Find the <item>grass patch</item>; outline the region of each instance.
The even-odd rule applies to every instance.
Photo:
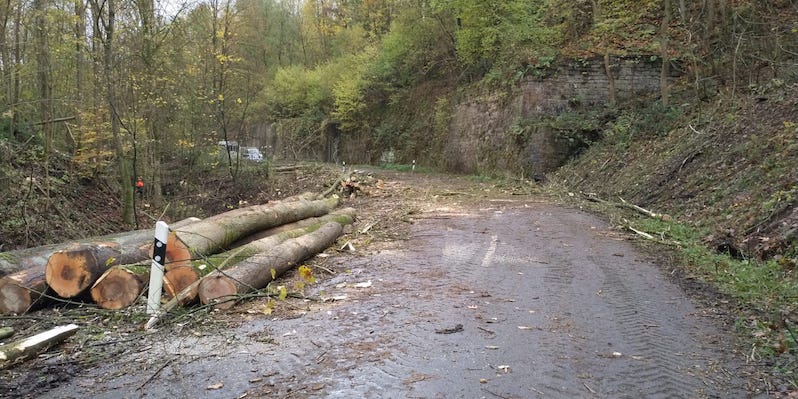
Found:
[[[403,172],[410,172],[429,173],[433,172],[432,168],[411,164],[404,164],[386,163],[379,166],[382,170],[389,170]]]
[[[630,222],[634,228],[654,236],[654,240],[668,245],[675,250],[681,263],[688,274],[710,284],[742,306],[737,326],[740,333],[749,338],[750,350],[746,353],[750,360],[768,359],[773,361],[774,367],[794,385],[798,387],[798,376],[795,372],[798,367],[798,343],[796,339],[798,327],[798,279],[796,275],[796,266],[792,260],[761,260],[748,258],[738,259],[727,253],[718,253],[707,247],[704,240],[708,232],[676,222],[644,217],[633,217]]]

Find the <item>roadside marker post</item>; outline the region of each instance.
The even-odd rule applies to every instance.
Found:
[[[163,283],[165,258],[166,256],[166,245],[168,238],[169,227],[164,221],[157,221],[155,229],[155,235],[148,294],[148,299],[146,313],[150,315],[156,314],[160,308],[161,294]]]

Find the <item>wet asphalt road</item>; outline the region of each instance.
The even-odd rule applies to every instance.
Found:
[[[694,304],[670,278],[667,267],[656,266],[602,221],[585,213],[521,198],[456,206],[430,206],[414,214],[409,240],[400,241],[375,253],[338,255],[318,261],[337,274],[312,287],[314,297],[337,300],[300,302],[292,316],[266,316],[253,307],[243,314],[244,323],[225,331],[176,334],[151,340],[143,350],[123,350],[109,366],[84,371],[41,397],[80,398],[624,398],[747,398],[738,360],[733,353],[729,329],[711,310]]]

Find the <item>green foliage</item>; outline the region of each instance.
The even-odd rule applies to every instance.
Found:
[[[274,116],[283,117],[294,117],[330,108],[332,100],[332,87],[328,80],[331,76],[325,76],[323,68],[309,70],[297,65],[278,69],[270,86],[266,88],[265,93]]]
[[[558,31],[545,23],[546,2],[541,0],[507,0],[488,2],[476,2],[468,0],[450,0],[441,2],[441,6],[452,11],[458,22],[458,28],[456,32],[458,57],[466,68],[470,68],[482,73],[491,72],[491,77],[515,76],[514,72],[526,65],[537,65],[540,58],[553,56],[557,52],[557,48],[561,41],[561,37]]]
[[[366,108],[366,91],[373,80],[369,73],[375,57],[375,51],[372,47],[349,57],[339,59],[339,70],[349,72],[340,74],[332,90],[334,108],[331,114],[340,124],[340,128],[345,131],[354,129],[366,117],[362,114]]]
[[[454,43],[448,30],[441,27],[440,21],[444,15],[433,15],[429,16],[425,14],[436,14],[435,10],[423,7],[409,7],[403,11],[391,25],[390,31],[383,37],[381,42],[382,46],[375,63],[375,75],[391,85],[401,87],[423,80],[438,77],[442,74],[451,71],[455,66],[456,60],[453,56],[454,52]]]
[[[634,137],[649,138],[663,136],[673,129],[676,123],[683,114],[683,110],[679,107],[665,107],[659,102],[652,103],[644,102],[619,111],[617,117],[605,117],[608,123],[603,131],[604,139],[606,143],[617,146],[618,150],[622,152],[627,149]]]

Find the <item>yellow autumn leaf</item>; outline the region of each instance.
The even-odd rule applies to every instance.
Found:
[[[266,305],[267,306],[264,306],[262,313],[265,315],[271,315],[273,311],[274,303],[272,300],[269,300]]]
[[[271,272],[271,276],[272,280],[275,280],[276,278],[276,269],[273,268],[269,271]]]
[[[303,265],[298,268],[299,274],[300,275],[302,279],[311,284],[315,282],[315,277],[314,277],[312,269],[305,265]]]
[[[285,300],[287,296],[287,290],[285,286],[280,286],[278,287],[279,291],[278,299],[281,300]]]

